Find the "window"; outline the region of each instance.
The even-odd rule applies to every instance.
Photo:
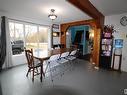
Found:
[[[23,28],[23,24],[11,22],[9,23],[10,33],[10,38],[12,47],[12,51],[13,55],[17,54],[21,54],[24,50],[24,37]]]
[[[9,25],[10,29],[10,33],[11,41],[22,40],[24,39],[23,28],[23,24],[15,23],[10,22]]]
[[[48,27],[41,26],[34,24],[19,22],[14,21],[10,21],[9,23],[10,35],[11,40],[12,48],[13,55],[17,54],[21,54],[24,50],[24,48],[28,49],[39,50],[39,49],[43,50],[47,50],[48,48]]]
[[[48,29],[49,28],[43,27],[40,26],[39,29],[39,34],[38,38],[39,44],[39,48],[42,49],[47,50],[48,48],[48,31],[47,33]]]
[[[38,33],[37,26],[31,25],[25,25],[25,33],[26,47],[27,49],[31,49],[32,48],[33,49],[37,49],[38,47]]]

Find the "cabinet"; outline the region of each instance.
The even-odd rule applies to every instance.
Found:
[[[104,29],[103,33],[102,31],[101,40],[101,41],[100,45],[101,43],[100,48],[100,67],[107,69],[110,69],[111,67],[112,56],[113,42],[113,38],[112,34],[113,30],[111,28],[113,27],[109,26],[105,26]]]

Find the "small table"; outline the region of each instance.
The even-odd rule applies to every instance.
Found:
[[[70,52],[77,49],[74,48],[60,48],[62,49],[57,49],[44,51],[40,50],[33,52],[33,56],[41,61],[42,65],[41,70],[41,74],[40,79],[42,83],[42,73],[44,77],[45,75],[45,74],[43,70],[43,64],[44,60],[45,60],[49,59],[52,55],[61,54],[65,52]]]

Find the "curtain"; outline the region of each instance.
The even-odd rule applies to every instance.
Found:
[[[1,59],[1,24],[2,18],[0,18],[0,72],[2,70],[2,66]]]
[[[12,66],[12,49],[10,41],[10,37],[9,28],[8,18],[4,16],[2,17],[0,18],[2,18],[1,25],[1,45],[0,46],[2,47],[1,50],[2,54],[1,52],[1,57],[0,58],[1,62],[0,63],[1,63],[1,67],[4,68],[8,68]]]
[[[5,23],[5,17],[3,17],[5,16],[1,17],[1,27],[0,40],[0,70],[2,70],[2,67],[5,61],[6,55],[6,31],[5,26],[6,28]]]
[[[0,95],[4,95],[2,93],[1,81],[0,82]]]

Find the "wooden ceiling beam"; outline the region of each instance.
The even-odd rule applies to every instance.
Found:
[[[104,15],[100,12],[93,6],[89,0],[66,0],[69,2],[73,5],[80,9],[81,10],[85,13],[87,14],[91,17],[96,20],[98,28],[99,27],[103,27],[104,23]]]

